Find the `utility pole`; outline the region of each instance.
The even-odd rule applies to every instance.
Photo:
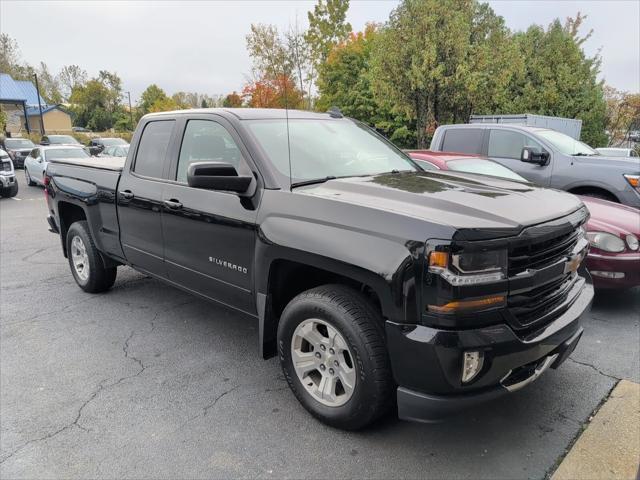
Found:
[[[40,97],[39,85],[38,83],[37,74],[34,73],[33,76],[34,76],[36,89],[38,100],[39,111],[41,127],[41,135],[43,136],[46,134],[44,124],[42,108]]]
[[[133,122],[132,107],[131,100],[130,91],[127,91],[128,99],[129,107],[130,123],[131,129],[133,132],[134,126]]]

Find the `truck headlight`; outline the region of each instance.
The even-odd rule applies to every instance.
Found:
[[[621,252],[625,250],[625,242],[617,236],[607,232],[587,232],[587,238],[592,247],[608,252],[617,253]]]
[[[429,272],[438,274],[451,284],[457,286],[495,282],[504,279],[506,275],[508,257],[506,248],[502,250],[496,250],[472,252],[464,252],[452,254],[445,251],[434,251],[429,254]]]

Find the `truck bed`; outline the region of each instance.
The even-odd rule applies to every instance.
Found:
[[[92,157],[85,159],[78,158],[62,159],[54,159],[49,163],[66,164],[77,166],[82,166],[106,170],[122,171],[127,157]]]

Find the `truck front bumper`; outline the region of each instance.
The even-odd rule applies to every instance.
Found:
[[[425,422],[439,421],[465,408],[520,389],[531,383],[549,368],[557,368],[573,352],[583,333],[579,318],[590,306],[593,296],[593,285],[587,280],[580,287],[580,291],[569,300],[570,304],[564,312],[540,330],[524,335],[518,334],[505,323],[469,330],[441,330],[425,326],[399,324],[387,321],[386,330],[394,378],[399,386],[397,390],[398,415],[401,419]],[[483,362],[478,374],[465,385],[461,380],[464,352],[482,352]]]

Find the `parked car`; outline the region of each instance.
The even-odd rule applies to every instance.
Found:
[[[31,140],[27,138],[5,138],[1,143],[1,148],[7,152],[11,159],[15,168],[22,168],[24,164],[24,160],[26,157],[35,146]]]
[[[129,149],[129,143],[124,145],[117,145],[105,147],[100,154],[100,156],[119,157],[127,157]]]
[[[6,151],[0,149],[0,196],[5,197],[14,197],[18,192],[19,187],[18,186],[12,161],[10,157]]]
[[[622,203],[640,209],[640,161],[636,158],[604,157],[587,145],[564,134],[550,129],[503,124],[458,124],[438,127],[432,140],[430,150],[478,154],[488,157],[508,167],[537,185],[565,190],[577,194],[590,196]]]
[[[44,146],[51,145],[73,145],[71,146],[82,145],[75,138],[69,135],[43,135],[39,144]]]
[[[591,247],[587,259],[587,267],[593,277],[595,288],[631,288],[640,285],[640,253],[639,249],[640,227],[640,212],[636,209],[604,200],[586,197],[580,197],[591,213],[591,217],[586,226],[587,234]]]
[[[91,133],[91,130],[83,127],[81,127],[75,126],[77,127],[72,127],[72,131],[74,132],[87,133]]]
[[[581,196],[580,198],[589,210],[591,216],[586,226],[587,237],[592,245],[587,257],[587,267],[593,277],[595,288],[630,288],[640,285],[640,253],[638,249],[638,238],[640,238],[640,210],[604,200]],[[446,152],[433,152],[428,151],[410,151],[410,156],[421,166],[426,169],[449,170],[495,176],[511,180],[527,182],[524,178],[500,164],[489,159]]]
[[[33,149],[26,159],[24,165],[25,180],[28,186],[33,186],[37,184],[44,185],[44,173],[50,161],[54,159],[72,159],[91,158],[81,146],[55,145],[49,146],[39,146]]]
[[[607,148],[598,148],[594,149],[602,156],[617,157],[638,157],[638,155],[634,149],[628,148],[617,148],[609,147]]]
[[[97,155],[101,153],[106,147],[113,146],[127,146],[129,145],[124,139],[120,138],[92,138],[88,146],[91,155]]]
[[[265,358],[278,354],[286,380],[301,404],[323,422],[341,428],[358,429],[374,421],[396,404],[401,419],[434,420],[467,406],[525,387],[549,367],[558,367],[574,349],[583,333],[579,318],[592,301],[593,289],[582,263],[589,244],[582,229],[589,213],[575,195],[497,178],[451,172],[425,172],[402,152],[366,126],[341,115],[271,109],[210,109],[148,114],[142,118],[133,137],[132,154],[119,163],[98,159],[56,160],[48,165],[46,183],[50,230],[58,233],[75,282],[86,292],[102,292],[113,286],[119,265],[129,265],[146,274],[243,313],[257,321],[260,352]]]

